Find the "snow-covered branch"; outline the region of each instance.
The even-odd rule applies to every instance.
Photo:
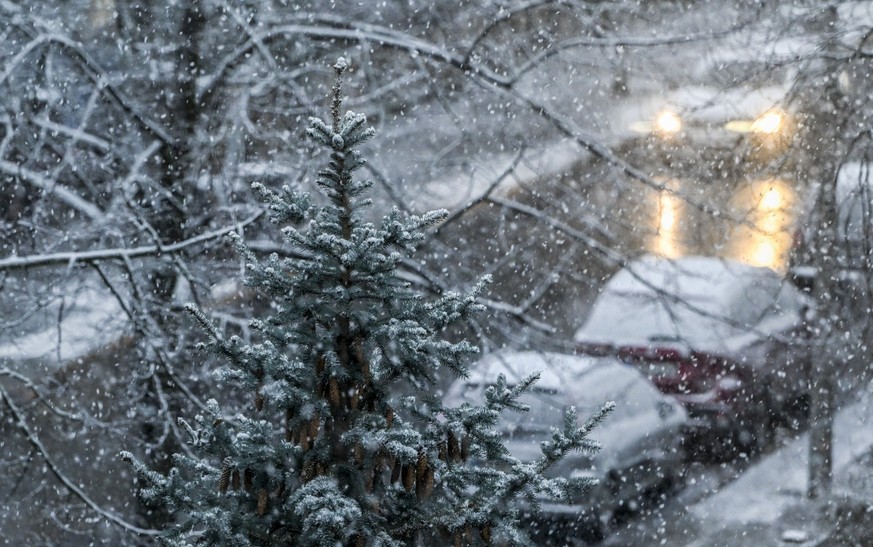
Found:
[[[603,243],[602,243],[588,233],[575,228],[545,212],[531,206],[500,197],[489,197],[488,201],[533,218],[582,243],[596,252],[609,264],[621,264],[624,260],[622,254]]]
[[[526,310],[519,306],[514,306],[505,302],[497,301],[483,298],[479,298],[478,301],[490,309],[496,311],[507,314],[517,319],[521,322],[535,329],[545,333],[554,334],[556,331],[555,327],[549,324],[530,317]]]
[[[5,160],[0,160],[0,172],[10,176],[18,178],[50,194],[54,194],[62,201],[74,209],[82,213],[93,220],[99,221],[103,219],[104,215],[103,211],[98,207],[56,181],[48,178],[42,174]]]
[[[526,147],[522,145],[512,161],[501,174],[491,181],[487,188],[478,196],[470,200],[461,207],[449,214],[444,221],[433,230],[430,235],[432,237],[437,235],[446,226],[455,221],[473,208],[482,203],[487,202],[495,189],[511,175],[513,174],[521,161],[526,151]]]
[[[154,245],[126,248],[101,249],[90,251],[73,251],[20,257],[14,256],[0,260],[0,270],[26,269],[51,266],[72,265],[78,263],[87,263],[117,259],[127,259],[145,256],[175,253],[193,246],[217,239],[250,224],[262,216],[262,211],[237,224],[196,236],[176,243],[165,245]]]
[[[133,100],[123,94],[108,78],[106,72],[84,48],[82,44],[65,35],[57,33],[38,33],[20,23],[13,25],[32,39],[16,56],[14,62],[7,63],[6,68],[0,76],[0,82],[5,81],[25,58],[44,45],[53,44],[72,54],[82,70],[98,88],[105,88],[108,97],[133,118],[141,128],[166,144],[172,143],[174,139],[163,127],[143,113],[145,109],[135,104]]]
[[[85,143],[93,147],[102,153],[110,152],[111,146],[106,140],[91,134],[83,130],[56,123],[48,119],[34,118],[33,123],[50,131],[65,135],[76,141]]]
[[[257,35],[255,39],[250,40],[238,47],[224,58],[216,71],[204,79],[203,84],[198,95],[201,102],[206,103],[219,87],[225,75],[258,48],[258,44],[269,44],[275,40],[292,36],[298,38],[302,36],[317,40],[346,40],[356,42],[367,42],[379,44],[383,47],[405,51],[414,56],[420,55],[441,63],[475,74],[493,84],[507,86],[511,81],[479,64],[470,64],[465,58],[437,45],[414,37],[408,34],[377,25],[350,21],[346,19],[322,16],[319,21],[325,25],[315,24],[310,25],[298,24],[282,25],[271,28]]]

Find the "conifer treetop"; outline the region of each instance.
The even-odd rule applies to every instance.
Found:
[[[510,388],[503,377],[496,378],[483,406],[447,407],[431,395],[441,369],[465,376],[467,359],[478,351],[472,343],[447,339],[447,328],[482,310],[476,299],[484,281],[467,294],[449,293],[428,301],[397,273],[402,259],[409,259],[427,230],[446,216],[445,210],[410,217],[395,209],[374,226],[361,212],[372,203],[366,196],[372,182],[353,178],[364,162],[358,147],[374,134],[363,115],[350,112],[340,116],[345,59],[336,62],[330,124],[313,117],[306,134],[330,152],[327,163],[314,180],[324,199],[313,199],[286,186],[276,190],[255,184],[292,254],[259,259],[238,236],[233,241],[246,263],[246,283],[272,302],[270,316],[249,323],[257,341],[250,343],[219,331],[208,315],[192,305],[189,309],[210,340],[203,346],[218,355],[223,365],[214,372],[231,411],[222,411],[215,398],[193,422],[181,421],[190,438],[188,452],[174,455],[174,467],[166,476],[155,472],[125,454],[147,486],[139,493],[146,502],[163,506],[175,518],[164,539],[173,545],[309,545],[398,546],[446,543],[488,545],[498,536],[518,545],[527,541],[517,525],[516,499],[523,498],[533,507],[544,494],[565,499],[588,482],[544,478],[544,472],[570,450],[597,450],[587,434],[607,412],[606,408],[580,427],[573,410],[545,444],[539,461],[523,463],[510,456],[495,428],[499,415],[508,409],[525,410],[519,399],[536,377]]]

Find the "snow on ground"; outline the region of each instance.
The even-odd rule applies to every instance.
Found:
[[[0,363],[7,360],[20,363],[40,361],[44,364],[68,362],[117,339],[124,329],[126,321],[118,319],[122,316],[122,311],[116,299],[105,292],[92,287],[84,289],[58,298],[57,303],[50,307],[51,320],[46,328],[28,333],[0,343]],[[18,372],[27,373],[19,368]]]
[[[706,524],[707,535],[691,545],[709,545],[712,538],[729,534],[731,530],[751,526],[759,528],[775,528],[780,521],[787,518],[804,499],[808,480],[807,470],[809,439],[807,433],[795,439],[787,445],[755,464],[735,481],[723,488],[717,493],[690,508],[691,513]],[[873,420],[873,388],[867,387],[855,402],[841,409],[837,414],[834,426],[834,474],[838,476],[873,447],[873,429],[869,425]]]
[[[847,537],[864,537],[870,530],[869,522],[863,522],[863,510],[834,524],[834,515],[847,500],[860,499],[858,507],[866,507],[873,494],[873,483],[870,479],[873,461],[870,456],[873,443],[873,388],[867,386],[855,401],[837,412],[835,424],[834,463],[834,495],[827,502],[827,512],[822,502],[813,503],[806,501],[808,435],[804,434],[791,440],[781,448],[752,462],[744,458],[724,463],[694,462],[687,471],[684,488],[618,526],[600,547],[648,547],[655,545],[698,547],[752,547],[790,545],[814,546],[843,545],[836,536],[840,527],[852,526],[852,518],[862,521],[857,529],[850,530]]]

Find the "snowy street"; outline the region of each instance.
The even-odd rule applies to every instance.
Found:
[[[803,545],[809,547],[833,544],[826,541],[835,531],[822,522],[819,516],[803,504],[807,482],[808,434],[802,434],[750,464],[745,464],[742,459],[730,464],[693,464],[688,471],[686,486],[676,495],[650,507],[620,526],[602,544],[610,546],[683,545],[691,547],[752,547],[764,545]],[[870,473],[867,458],[873,445],[873,433],[867,425],[873,421],[873,391],[868,387],[859,393],[856,400],[839,411],[835,420],[834,467],[840,491],[829,510],[834,511],[842,498],[867,494],[867,485],[861,490],[851,477]],[[817,511],[829,511],[826,504],[818,507]]]

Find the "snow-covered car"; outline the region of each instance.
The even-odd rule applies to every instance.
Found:
[[[615,511],[632,510],[646,496],[676,485],[684,470],[683,433],[688,416],[682,406],[653,387],[639,372],[612,357],[592,357],[528,351],[524,352],[499,352],[488,355],[473,366],[469,378],[457,380],[448,390],[444,401],[449,405],[482,404],[485,390],[502,374],[512,386],[535,372],[541,372],[540,380],[520,400],[531,408],[527,413],[507,413],[502,416],[498,427],[512,456],[526,463],[542,456],[540,442],[550,439],[551,427],[562,427],[565,409],[575,405],[581,424],[608,401],[616,402],[615,410],[594,430],[592,437],[603,444],[601,450],[593,455],[574,452],[549,471],[551,477],[593,477],[601,481],[596,487],[570,503],[543,502],[539,513],[526,515],[526,519],[535,535],[555,535],[563,531],[601,536]]]
[[[713,447],[716,439],[719,447],[750,449],[767,442],[772,427],[780,420],[798,421],[804,415],[807,397],[805,319],[809,304],[806,296],[772,270],[713,257],[687,257],[672,259],[648,256],[628,264],[606,283],[583,326],[574,334],[578,353],[593,355],[614,355],[644,372],[663,393],[671,395],[685,406],[692,419],[691,435],[699,446]]]

